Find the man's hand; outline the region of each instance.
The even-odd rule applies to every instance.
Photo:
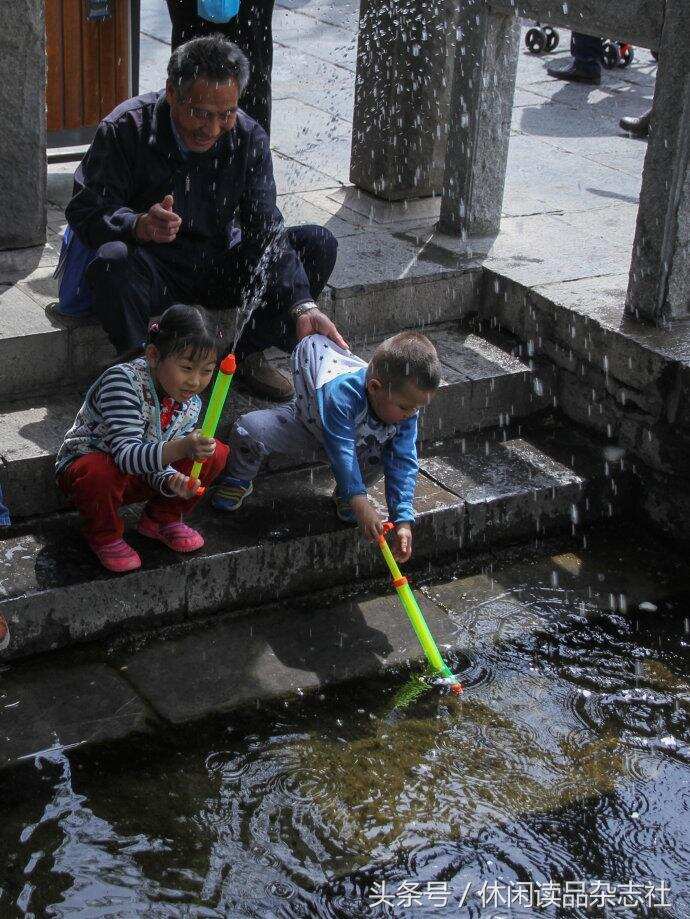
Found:
[[[189,484],[191,478],[179,472],[177,472],[165,480],[165,484],[170,491],[175,495],[181,498],[190,499],[195,496],[194,490],[190,490]]]
[[[136,224],[135,234],[138,241],[146,243],[150,242],[159,243],[170,243],[175,239],[181,226],[182,221],[179,215],[173,212],[173,195],[166,195],[161,203],[153,204],[148,212],[140,216]]]
[[[395,531],[392,550],[393,555],[397,562],[402,563],[407,562],[411,556],[412,552],[412,531],[409,523],[401,523],[395,525]]]
[[[216,447],[215,439],[202,436],[201,431],[197,429],[193,431],[182,439],[185,447],[185,457],[192,460],[203,462],[213,455]]]
[[[349,350],[349,346],[338,330],[334,323],[323,313],[317,309],[312,309],[300,316],[296,322],[296,338],[299,341],[311,334],[323,334],[345,350]]]
[[[350,506],[358,521],[364,537],[370,541],[375,541],[383,532],[383,521],[378,512],[374,506],[365,495],[356,495],[350,501]]]

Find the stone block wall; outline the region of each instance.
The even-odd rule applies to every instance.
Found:
[[[41,244],[45,241],[47,208],[46,189],[45,62],[45,36],[43,0],[4,0],[0,6],[0,110],[2,121],[0,148],[0,249],[22,248]]]
[[[684,327],[668,331],[642,325],[622,316],[620,305],[615,309],[595,290],[578,305],[558,301],[558,295],[532,289],[486,270],[480,311],[483,321],[512,333],[522,342],[522,358],[545,362],[554,369],[551,394],[554,406],[613,449],[609,455],[616,457],[622,448],[624,465],[637,474],[640,486],[639,507],[648,520],[663,531],[682,539],[690,539],[690,340]]]

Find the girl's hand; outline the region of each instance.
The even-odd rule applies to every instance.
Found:
[[[412,531],[409,523],[401,523],[395,525],[395,533],[393,541],[392,553],[397,562],[402,563],[407,562],[411,556],[412,552]]]
[[[181,498],[190,499],[195,496],[195,491],[189,488],[190,478],[179,472],[177,472],[166,480],[166,485],[173,494]]]
[[[357,495],[352,498],[350,502],[350,506],[358,521],[364,537],[370,541],[375,541],[383,532],[383,521],[378,512],[374,506],[365,495]]]
[[[204,461],[213,455],[216,445],[214,438],[203,437],[200,430],[197,429],[186,436],[183,440],[185,444],[185,454],[186,458],[196,461]]]

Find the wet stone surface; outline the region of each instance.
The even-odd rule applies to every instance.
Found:
[[[140,695],[109,666],[93,663],[65,666],[59,664],[50,668],[28,667],[21,671],[6,670],[0,674],[0,766],[6,766],[32,757],[55,746],[62,748],[120,738],[146,729],[150,713]]]
[[[470,573],[455,569],[416,585],[417,596],[451,666],[460,672],[466,690],[458,700],[419,682],[416,641],[393,595],[385,592],[327,606],[286,606],[255,622],[220,617],[201,626],[110,649],[107,668],[89,658],[96,650],[31,666],[14,664],[1,673],[0,748],[5,757],[24,756],[5,777],[9,790],[0,824],[0,905],[10,916],[16,904],[35,915],[101,909],[129,916],[156,912],[208,916],[384,916],[371,904],[382,881],[396,902],[413,883],[425,903],[431,890],[446,896],[447,912],[462,913],[461,900],[481,914],[482,884],[492,883],[507,896],[518,863],[523,892],[546,896],[545,870],[549,871],[551,896],[563,896],[550,872],[562,871],[593,891],[596,878],[610,878],[612,897],[623,896],[628,874],[610,867],[634,863],[636,881],[670,904],[657,911],[670,919],[684,919],[690,846],[687,829],[690,683],[687,563],[668,543],[650,547],[645,533],[629,528],[552,544],[550,548],[502,563],[489,559]],[[120,732],[113,719],[143,712],[154,730],[114,743],[92,742]],[[428,888],[431,865],[444,876],[443,887]],[[129,703],[119,681],[125,681],[141,701]],[[644,915],[645,909],[619,909],[621,915]],[[104,711],[102,693],[113,699]]]
[[[251,499],[234,515],[214,511],[206,501],[189,518],[206,537],[203,551],[181,558],[159,543],[141,537],[133,530],[139,508],[127,509],[127,538],[144,559],[143,569],[124,576],[109,576],[92,557],[80,537],[75,515],[59,516],[0,542],[0,609],[10,624],[13,642],[5,656],[25,655],[99,637],[123,626],[153,628],[223,608],[240,609],[380,575],[384,569],[377,552],[361,540],[356,529],[338,522],[332,499],[333,481],[329,469],[323,465],[270,473],[258,479]],[[484,546],[538,537],[551,530],[570,529],[578,523],[626,512],[627,485],[620,469],[595,454],[584,439],[569,442],[554,428],[552,436],[541,435],[534,443],[518,438],[508,439],[500,429],[430,445],[422,457],[416,498],[415,565],[459,556],[465,546]],[[384,486],[382,482],[370,491],[382,514],[386,513]]]

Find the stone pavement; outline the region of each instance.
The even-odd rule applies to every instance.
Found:
[[[622,315],[646,143],[627,136],[618,126],[620,116],[642,114],[652,103],[656,65],[649,52],[638,48],[632,67],[604,72],[601,87],[582,86],[555,81],[546,75],[547,64],[569,60],[569,33],[562,29],[559,49],[550,55],[530,55],[521,44],[501,232],[497,239],[460,241],[433,232],[441,205],[438,197],[392,204],[375,200],[348,183],[359,5],[355,0],[279,0],[274,13],[274,45],[272,146],[280,206],[289,224],[313,222],[328,226],[340,241],[339,260],[331,280],[333,288],[342,289],[366,283],[434,273],[476,261],[533,289],[556,287],[566,297],[563,285],[593,279],[592,287],[613,290]],[[169,53],[170,25],[166,6],[158,0],[142,0],[141,92],[162,87]],[[49,177],[49,247],[41,259],[41,267],[54,264],[57,235],[65,222],[61,211],[70,195],[73,164],[52,165]],[[26,294],[43,303],[55,293],[45,272],[37,285],[25,282]]]

